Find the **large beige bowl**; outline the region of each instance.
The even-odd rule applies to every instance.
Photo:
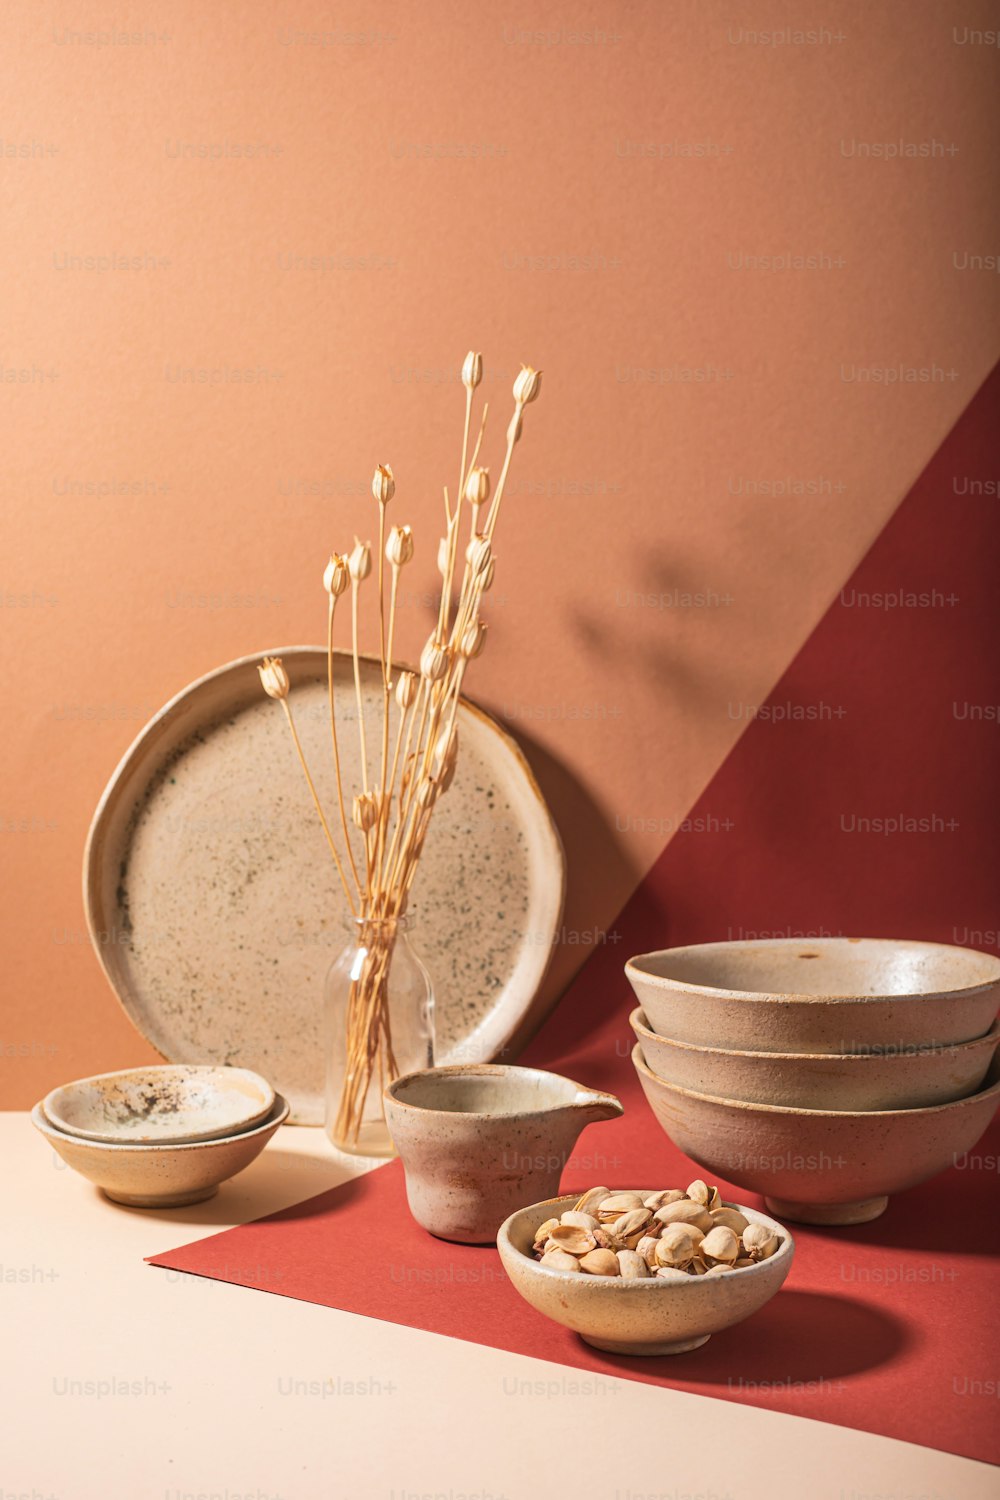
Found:
[[[214,1195],[220,1184],[246,1168],[259,1154],[290,1112],[288,1102],[277,1093],[271,1112],[260,1125],[225,1138],[194,1142],[163,1144],[114,1144],[92,1141],[60,1131],[48,1120],[40,1102],[32,1111],[31,1120],[67,1165],[97,1185],[111,1200],[134,1207],[166,1208],[199,1202]]]
[[[994,1023],[1000,1001],[1000,958],[964,948],[906,940],[828,938],[720,942],[663,950],[631,958],[625,971],[654,1032],[674,1040],[707,1047],[770,1052],[849,1053],[951,1045],[983,1036]]]
[[[664,1082],[647,1069],[637,1043],[631,1056],[647,1099],[662,1129],[684,1153],[715,1176],[763,1194],[768,1207],[777,1215],[808,1223],[839,1225],[861,1223],[878,1217],[888,1204],[888,1194],[912,1187],[943,1171],[980,1139],[1000,1103],[1000,1082],[995,1064],[987,1087],[964,1099],[928,1108],[873,1112],[819,1111],[746,1103],[689,1090]]]
[[[780,1288],[791,1267],[795,1247],[790,1233],[774,1220],[749,1207],[731,1203],[753,1223],[764,1224],[779,1234],[783,1243],[774,1255],[754,1266],[724,1275],[692,1277],[685,1281],[657,1279],[630,1280],[560,1271],[543,1266],[530,1255],[536,1230],[546,1220],[571,1208],[579,1195],[575,1193],[533,1204],[511,1215],[501,1227],[496,1241],[503,1265],[517,1292],[537,1311],[580,1334],[587,1343],[604,1351],[634,1355],[678,1354],[700,1347],[713,1334],[740,1322],[759,1310]],[[645,1196],[653,1189],[639,1189]]]
[[[983,1038],[949,1047],[909,1049],[895,1052],[854,1054],[753,1052],[701,1047],[660,1036],[649,1030],[643,1011],[637,1007],[629,1017],[647,1067],[663,1082],[737,1101],[821,1110],[889,1110],[931,1106],[965,1097],[981,1087],[1000,1040],[1000,1022]]]

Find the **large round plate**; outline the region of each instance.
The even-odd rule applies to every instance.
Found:
[[[346,904],[280,708],[260,689],[257,655],[232,662],[189,685],[150,721],[124,756],[101,799],[88,836],[84,865],[84,896],[90,933],[105,973],[130,1019],[163,1057],[173,1062],[237,1064],[260,1072],[291,1104],[293,1122],[321,1123],[323,1098],[322,987],[326,969],[347,940]],[[488,1061],[500,1052],[531,1005],[548,962],[561,917],[566,876],[562,846],[544,800],[517,745],[486,713],[463,698],[458,717],[461,747],[455,781],[436,811],[411,899],[414,945],[433,976],[437,1006],[438,1061],[444,1063]],[[333,827],[336,808],[326,691],[326,652],[320,647],[279,648],[292,683],[291,705],[313,775]],[[351,658],[338,652],[335,663],[338,725],[345,789],[361,781]],[[361,662],[371,776],[380,752],[381,689],[378,662]]]

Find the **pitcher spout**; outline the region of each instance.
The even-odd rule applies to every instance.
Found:
[[[619,1117],[624,1113],[624,1108],[620,1100],[612,1094],[580,1088],[570,1108],[574,1111],[577,1120],[587,1124]]]

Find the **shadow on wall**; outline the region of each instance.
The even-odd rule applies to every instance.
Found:
[[[608,909],[608,891],[633,891],[644,871],[630,858],[620,834],[586,787],[561,760],[518,726],[516,736],[550,809],[565,848],[567,867],[567,891],[563,918],[553,946],[551,962],[533,1006],[509,1044],[505,1060],[512,1062],[537,1031],[551,1007],[595,949],[620,943],[613,926],[606,931],[594,925],[592,913]]]

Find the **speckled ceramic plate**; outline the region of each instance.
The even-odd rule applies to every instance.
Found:
[[[186,688],[150,721],[126,754],[104,792],[91,827],[85,855],[84,895],[91,937],[107,976],[130,1019],[165,1059],[177,1062],[212,1062],[252,1068],[289,1099],[295,1123],[321,1123],[323,1094],[322,985],[326,969],[347,940],[343,897],[280,708],[261,693],[256,655],[226,665]],[[435,813],[412,898],[413,943],[434,978],[439,1062],[486,1062],[499,1053],[532,1003],[549,958],[562,910],[566,872],[560,840],[537,785],[516,743],[484,712],[464,699],[458,716],[461,750],[455,782]],[[335,801],[326,694],[326,653],[321,647],[278,648],[291,679],[296,723],[322,798],[332,817]],[[360,780],[350,657],[337,653],[338,723],[346,785]],[[363,687],[372,726],[381,712],[378,664],[363,663]],[[379,747],[369,731],[370,765]]]

